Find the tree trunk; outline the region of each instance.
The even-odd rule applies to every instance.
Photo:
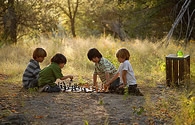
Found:
[[[14,0],[8,0],[8,8],[5,13],[3,18],[4,30],[4,38],[12,43],[16,43],[17,41],[17,23],[15,11],[14,4]]]
[[[71,30],[73,37],[76,37],[75,29],[75,25],[74,21],[75,23],[74,19],[71,19]]]
[[[74,7],[73,3],[71,4],[70,0],[68,0],[68,8],[69,12],[67,13],[69,13],[68,17],[69,15],[71,26],[71,30],[73,37],[76,37],[75,28],[75,19],[78,8],[78,6],[79,0],[76,0],[75,7]]]

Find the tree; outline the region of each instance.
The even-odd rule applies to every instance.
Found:
[[[106,35],[110,34],[123,40],[127,37],[129,38],[154,39],[152,42],[159,41],[155,39],[160,39],[166,35],[171,27],[174,19],[175,19],[173,11],[178,15],[179,15],[180,10],[176,9],[173,10],[174,6],[176,5],[181,8],[184,2],[190,1],[190,3],[184,14],[178,24],[175,24],[174,31],[171,35],[175,37],[183,38],[187,38],[186,41],[188,41],[194,34],[194,25],[195,1],[193,0],[171,0],[138,0],[134,1],[130,0],[65,0],[57,0],[59,1],[51,0],[0,0],[0,32],[6,40],[1,40],[0,42],[5,41],[7,42],[8,40],[15,44],[18,38],[22,37],[23,35],[34,36],[36,37],[44,33],[57,32],[59,24],[63,30],[66,29],[66,34],[70,34],[74,37],[81,36],[87,37],[92,35],[97,36]],[[180,23],[182,25],[177,25]]]
[[[170,45],[169,44],[169,41],[172,36],[174,31],[177,27],[179,23],[181,23],[180,28],[178,31],[180,32],[178,36],[177,34],[179,41],[182,38],[184,38],[185,47],[191,38],[194,30],[195,18],[195,1],[187,0],[182,0],[178,2],[176,6],[177,7],[180,7],[180,10],[172,26],[172,27],[166,37],[166,46]],[[182,1],[182,4],[183,2],[182,6],[180,5]],[[179,8],[175,8],[177,9]]]
[[[99,36],[103,34],[104,36],[106,35],[110,35],[121,40],[124,40],[126,36],[124,31],[123,30],[121,19],[122,17],[119,12],[119,5],[118,1],[114,0],[104,0],[100,1],[94,0],[88,0],[85,5],[86,6],[82,6],[82,10],[83,14],[81,18],[80,16],[79,19],[83,18],[82,19],[84,25],[82,26],[85,31],[83,32],[87,33],[91,32],[92,33],[88,35],[94,35]],[[79,13],[80,15],[80,12]]]
[[[37,36],[41,33],[51,32],[53,30],[51,29],[56,29],[58,22],[58,15],[56,15],[53,13],[54,9],[50,7],[54,4],[52,2],[43,0],[27,0],[29,1],[23,0],[21,0],[16,3],[18,20],[18,29],[19,35],[18,37],[25,35],[33,35]]]
[[[58,7],[62,13],[66,15],[69,19],[71,31],[73,37],[76,37],[75,23],[77,12],[78,14],[78,9],[82,2],[80,1],[82,0],[68,0],[66,1],[58,1],[58,3],[56,5],[57,9]]]
[[[18,38],[19,38],[25,35],[36,35],[37,37],[37,31],[38,33],[39,34],[45,32],[50,32],[57,27],[58,20],[54,14],[53,15],[53,10],[51,10],[50,6],[52,3],[48,1],[42,0],[27,0],[29,1],[23,0],[16,1],[12,0],[8,0],[8,2],[5,0],[1,1],[0,0],[2,6],[0,6],[2,11],[0,14],[1,17],[4,17],[0,19],[0,21],[3,26],[0,27],[4,32],[0,34],[4,34],[2,38],[5,40],[0,41],[2,46],[2,44],[16,43]]]
[[[15,43],[17,42],[17,22],[15,10],[14,4],[14,0],[8,0],[8,3],[5,5],[7,5],[7,9],[5,10],[4,11],[3,17],[4,33],[3,32],[4,36],[4,39],[12,42]]]

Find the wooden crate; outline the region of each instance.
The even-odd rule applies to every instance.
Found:
[[[166,82],[168,86],[179,86],[181,84],[188,84],[190,81],[190,57],[189,55],[185,55],[182,57],[177,57],[177,55],[175,54],[168,54],[170,55],[166,56]]]

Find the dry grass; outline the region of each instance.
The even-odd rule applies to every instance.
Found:
[[[0,79],[0,83],[14,83],[20,85],[22,85],[21,81],[23,72],[26,67],[29,60],[32,56],[33,50],[37,47],[42,47],[46,50],[48,55],[45,59],[43,63],[40,64],[42,69],[50,63],[50,58],[56,53],[63,53],[67,58],[67,63],[63,69],[63,75],[72,74],[80,78],[81,82],[83,80],[82,77],[92,79],[93,67],[94,64],[88,60],[87,56],[87,52],[90,48],[95,47],[100,50],[104,57],[108,58],[118,69],[119,64],[115,56],[116,51],[122,47],[126,47],[130,52],[131,56],[130,61],[133,67],[137,80],[138,84],[142,85],[145,87],[155,87],[157,83],[165,84],[165,78],[166,80],[165,71],[165,58],[167,54],[175,53],[179,50],[181,50],[186,54],[190,54],[191,60],[191,74],[192,82],[194,85],[195,67],[195,52],[191,46],[184,50],[184,48],[173,45],[170,45],[166,48],[157,44],[153,44],[146,40],[145,41],[135,40],[123,42],[118,41],[108,38],[103,38],[95,39],[97,38],[80,39],[82,38],[70,39],[66,38],[62,40],[54,39],[47,39],[43,38],[39,40],[29,40],[19,41],[16,45],[12,45],[4,47],[0,49],[0,70],[1,68],[0,74],[6,74],[8,77],[5,79]],[[179,115],[175,114],[175,123],[185,123],[187,124],[194,123],[193,118],[195,118],[193,113],[191,112],[195,110],[194,102],[190,100],[186,101],[187,98],[182,96],[180,100],[178,101],[178,105],[182,106],[181,110],[178,112],[182,112]],[[172,100],[167,99],[159,102],[159,106],[162,105],[169,107],[169,102],[170,104]],[[154,106],[150,99],[150,95],[146,95],[146,105]],[[186,119],[180,119],[177,117],[182,117],[184,114]],[[190,105],[186,105],[187,101]],[[193,109],[189,106],[194,106]],[[171,99],[174,97],[169,97]]]
[[[45,59],[43,63],[40,64],[42,68],[50,63],[50,58],[56,53],[62,53],[66,56],[68,61],[63,70],[63,74],[71,74],[82,77],[83,76],[90,78],[92,77],[93,67],[94,64],[88,60],[87,56],[87,52],[90,48],[95,47],[100,50],[104,57],[108,58],[116,67],[120,66],[115,56],[116,51],[122,47],[126,47],[130,52],[131,56],[130,60],[132,64],[133,68],[139,84],[147,83],[149,86],[153,86],[157,81],[161,82],[165,81],[165,56],[171,53],[175,53],[181,49],[186,54],[190,54],[191,58],[191,74],[193,75],[195,74],[194,70],[195,66],[193,65],[194,59],[194,53],[191,46],[187,48],[190,48],[185,50],[182,48],[174,45],[170,45],[166,48],[157,44],[153,44],[146,40],[145,41],[135,40],[124,42],[116,41],[110,38],[102,38],[98,39],[94,38],[83,39],[79,38],[75,39],[65,39],[61,40],[55,39],[47,39],[43,38],[35,41],[34,39],[28,40],[20,41],[15,45],[7,46],[0,49],[0,57],[1,61],[0,64],[0,68],[2,69],[0,73],[10,75],[13,81],[14,79],[16,83],[21,84],[21,80],[22,74],[30,58],[32,58],[32,54],[33,50],[37,47],[43,47],[47,51],[48,55]]]

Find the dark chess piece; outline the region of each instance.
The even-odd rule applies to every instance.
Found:
[[[85,94],[87,92],[85,87],[84,90]]]
[[[61,90],[63,87],[61,83],[60,86]]]
[[[76,87],[78,86],[74,85],[74,89],[76,92]]]
[[[64,93],[66,90],[66,85],[64,85]]]
[[[60,87],[60,83],[58,81],[57,85]]]
[[[66,85],[64,81],[61,83],[65,86]]]
[[[69,85],[70,87],[73,81],[72,78],[69,83]]]
[[[73,85],[71,91],[73,92]]]

